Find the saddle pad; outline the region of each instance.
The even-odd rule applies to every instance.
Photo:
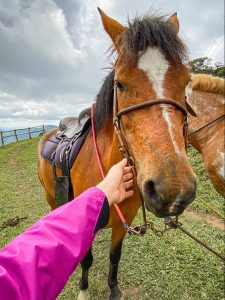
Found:
[[[60,139],[55,136],[55,135],[51,136],[45,143],[42,149],[41,153],[43,158],[52,164],[55,164],[56,167],[62,168],[62,160],[64,151],[69,144],[73,141],[71,145],[71,150],[67,153],[69,153],[69,168],[71,168],[75,160],[84,141],[86,137],[90,130],[91,126],[88,126],[82,134],[74,137],[71,139]]]

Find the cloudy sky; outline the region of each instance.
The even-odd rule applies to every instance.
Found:
[[[109,64],[106,52],[110,45],[110,40],[104,31],[96,7],[100,7],[110,16],[126,25],[128,15],[131,19],[137,14],[143,14],[158,10],[167,13],[173,13],[177,11],[180,22],[180,35],[189,47],[191,59],[204,56],[211,57],[214,62],[223,62],[224,34],[224,7],[223,0],[130,0],[0,0],[0,115],[0,128],[17,128],[45,124],[57,124],[61,118],[72,115],[77,116],[79,112],[93,101],[103,79],[107,72],[106,68]]]

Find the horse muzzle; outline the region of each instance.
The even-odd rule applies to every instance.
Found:
[[[180,215],[189,204],[195,199],[196,193],[196,181],[191,180],[187,188],[186,188],[184,192],[182,188],[179,193],[171,194],[167,195],[161,184],[157,185],[152,181],[146,181],[144,182],[142,195],[145,202],[146,208],[158,217],[162,218],[170,216],[176,216]]]

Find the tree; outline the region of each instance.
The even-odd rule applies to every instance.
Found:
[[[212,65],[212,59],[211,59],[207,57],[203,57],[192,60],[188,64],[190,68],[191,72],[196,73],[201,73],[215,75],[213,76],[225,77],[225,66],[220,63],[215,63],[217,64]]]
[[[220,65],[220,66],[217,67],[215,71],[215,75],[219,77],[225,78],[225,66]]]
[[[191,68],[191,72],[196,73],[212,74],[212,75],[214,74],[214,70],[211,64],[212,61],[213,60],[207,57],[202,57],[193,60],[189,62],[189,67]]]

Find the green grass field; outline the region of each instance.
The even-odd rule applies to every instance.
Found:
[[[162,238],[154,236],[150,230],[144,237],[134,236],[126,236],[123,246],[122,257],[119,270],[119,277],[120,287],[124,295],[124,299],[139,300],[180,300],[195,299],[222,300],[224,296],[224,287],[223,264],[220,260],[208,252],[177,230],[167,232]],[[43,190],[39,182],[37,174],[37,146],[39,138],[18,142],[0,148],[0,225],[9,218],[17,216],[27,218],[14,227],[8,227],[0,232],[0,248],[12,240],[15,236],[22,232],[42,216],[49,212],[49,208],[45,200]],[[191,206],[190,214],[182,216],[180,220],[190,231],[212,246],[216,251],[224,252],[224,237],[222,227],[218,228],[217,223],[222,224],[221,218],[211,214],[210,210],[197,199],[203,199],[218,210],[222,214],[224,210],[224,199],[215,192],[205,174],[200,157],[194,149],[190,149],[190,156],[191,162],[198,175],[198,185],[197,198]],[[107,285],[109,248],[110,244],[110,230],[107,230],[98,235],[94,245],[94,263],[90,273],[90,291],[93,300],[107,299],[109,292]],[[74,300],[79,292],[78,287],[80,276],[80,267],[71,277],[68,283],[58,299]],[[156,218],[148,212],[148,219],[153,220],[158,228],[163,228],[162,220]],[[141,223],[141,212],[133,223]],[[213,224],[208,224],[207,219],[214,219]],[[201,213],[201,221],[197,216]]]

